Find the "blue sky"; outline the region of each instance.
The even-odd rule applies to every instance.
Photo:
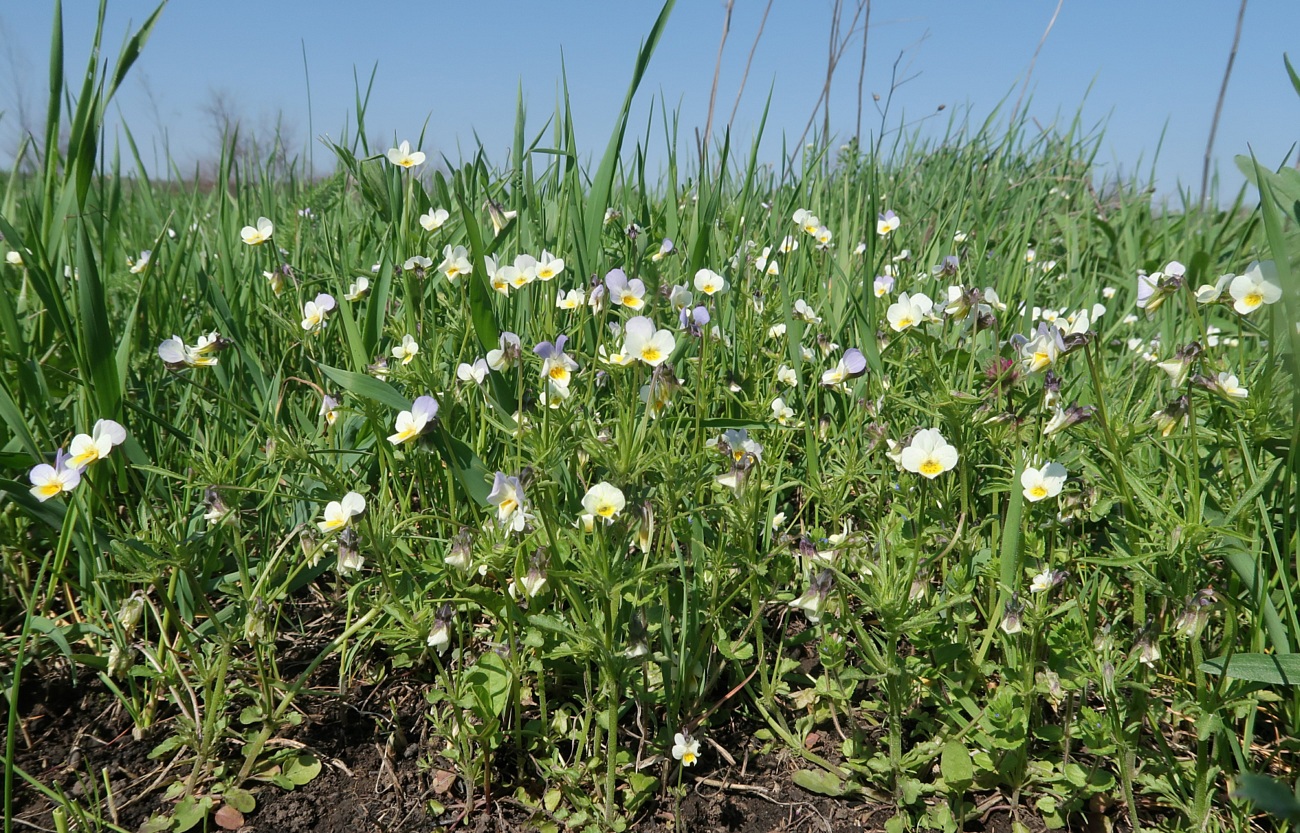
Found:
[[[513,0],[384,4],[368,11],[361,4],[294,0],[208,2],[176,0],[165,9],[157,29],[115,103],[150,163],[163,152],[163,129],[173,156],[186,167],[214,155],[214,130],[204,108],[221,91],[253,128],[268,129],[279,115],[300,147],[313,146],[318,167],[329,163],[329,153],[312,137],[338,137],[344,124],[353,124],[354,72],[364,84],[378,66],[367,119],[368,135],[415,139],[427,121],[424,149],[457,160],[481,139],[494,160],[505,164],[520,84],[528,107],[530,133],[540,129],[555,107],[564,66],[581,149],[599,156],[623,97],[638,46],[659,11],[658,0]],[[1098,160],[1106,173],[1154,170],[1159,193],[1172,194],[1179,183],[1199,190],[1201,162],[1239,5],[1231,0],[1066,0],[1033,71],[1025,108],[1039,126],[1065,126],[1080,112],[1086,125],[1107,127]],[[907,82],[896,89],[885,126],[893,130],[901,121],[940,135],[954,116],[979,124],[998,106],[1014,106],[1055,1],[874,0],[871,11],[863,134],[879,134],[882,122],[869,94],[888,95],[894,62]],[[1249,8],[1216,142],[1215,156],[1224,187],[1234,189],[1243,181],[1230,160],[1250,146],[1266,164],[1279,165],[1300,136],[1300,104],[1282,65],[1284,50],[1300,66],[1300,2],[1256,0]],[[772,161],[802,133],[825,79],[831,0],[775,0],[755,53],[732,135],[746,142],[755,130],[770,88],[772,101],[761,157]],[[643,131],[652,101],[679,112],[682,143],[691,147],[705,120],[723,18],[723,0],[679,0],[636,101],[630,138]],[[20,102],[32,123],[42,124],[52,4],[33,1],[0,5],[0,155],[6,162],[20,132]],[[766,1],[737,0],[722,65],[715,125],[727,123]],[[831,129],[841,141],[856,131],[859,39],[855,37],[835,77],[831,101]],[[98,5],[90,0],[65,3],[66,55],[74,75],[82,68]],[[114,57],[130,20],[138,25],[154,7],[144,0],[113,0],[108,8],[108,53]],[[662,128],[656,126],[652,144],[662,147]]]

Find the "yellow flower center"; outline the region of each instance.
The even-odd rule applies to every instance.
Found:
[[[927,457],[921,464],[919,468],[921,474],[928,476],[937,475],[943,471],[942,463],[936,457]]]
[[[98,449],[92,446],[82,453],[73,457],[69,460],[69,464],[75,467],[80,468],[99,459]]]
[[[604,518],[611,518],[617,511],[615,506],[611,503],[601,503],[596,509],[596,514],[597,514]]]
[[[39,486],[38,490],[41,495],[47,498],[55,496],[62,491],[61,483],[56,480],[53,480]]]
[[[642,349],[641,354],[642,360],[648,362],[654,362],[659,360],[663,357],[661,351],[656,347],[652,345],[648,345]]]
[[[1030,488],[1029,492],[1034,498],[1041,499],[1048,495],[1048,491],[1046,487],[1040,483]]]
[[[1257,291],[1252,291],[1246,295],[1243,299],[1244,304],[1252,308],[1257,307],[1263,303],[1263,295]]]
[[[684,752],[682,758],[682,763],[685,765],[693,765],[697,759],[696,754],[688,750],[689,751]]]
[[[500,504],[500,512],[504,514],[513,513],[518,507],[518,502],[512,497],[505,497]]]
[[[567,381],[570,375],[568,369],[561,365],[554,365],[549,371],[549,377],[554,380],[559,381]]]
[[[915,323],[915,319],[909,316],[907,316],[900,318],[897,324],[900,330],[911,326]]]

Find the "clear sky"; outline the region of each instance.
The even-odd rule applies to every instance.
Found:
[[[599,157],[626,89],[636,51],[659,11],[659,0],[440,0],[374,4],[320,0],[172,0],[116,102],[150,164],[166,147],[184,167],[213,156],[215,139],[208,107],[220,92],[250,126],[266,131],[279,116],[299,148],[311,145],[318,168],[329,164],[329,152],[311,137],[339,136],[345,124],[354,124],[354,72],[363,85],[377,66],[367,121],[369,136],[415,140],[427,122],[424,150],[458,160],[481,139],[495,163],[506,164],[520,85],[528,108],[530,135],[553,113],[564,67],[581,150]],[[1160,194],[1171,194],[1180,184],[1199,190],[1201,163],[1239,7],[1235,0],[1065,0],[1031,76],[1025,108],[1038,125],[1064,127],[1077,114],[1106,130],[1099,160],[1107,173],[1154,170]],[[871,7],[863,135],[880,133],[882,121],[870,94],[888,95],[895,62],[905,82],[895,90],[885,127],[893,130],[902,120],[941,135],[954,115],[979,125],[1001,102],[1004,113],[1015,104],[1042,34],[1058,4],[1052,0],[875,0]],[[1283,68],[1283,51],[1300,67],[1300,1],[1252,0],[1214,148],[1218,171],[1229,190],[1243,182],[1231,159],[1251,146],[1264,163],[1281,165],[1300,136],[1300,103]],[[832,0],[775,0],[753,57],[732,135],[746,143],[756,128],[769,88],[773,97],[761,156],[771,162],[801,135],[825,80]],[[724,15],[724,0],[679,0],[635,103],[629,143],[644,130],[652,102],[678,111],[683,145],[704,125]],[[0,17],[0,163],[9,159],[23,122],[42,124],[52,3],[34,0],[3,0]],[[767,0],[736,0],[719,83],[714,128],[728,121]],[[834,78],[830,111],[836,142],[852,137],[856,129],[860,38],[855,35]],[[90,0],[65,1],[65,52],[74,78],[83,66],[98,4]],[[155,5],[145,0],[109,0],[107,54],[115,57],[129,21],[138,26]],[[662,128],[656,125],[651,146],[662,148]]]

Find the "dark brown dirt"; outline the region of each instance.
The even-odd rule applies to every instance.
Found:
[[[304,722],[270,745],[310,751],[325,763],[318,778],[290,792],[268,783],[251,788],[259,804],[238,829],[244,833],[354,833],[449,830],[512,833],[536,829],[541,816],[506,796],[485,804],[481,794],[468,812],[461,786],[420,751],[439,747],[441,741],[427,735],[423,689],[418,682],[398,678],[343,700],[318,697],[303,700]],[[154,736],[134,739],[129,718],[103,685],[83,678],[81,687],[60,679],[29,683],[23,690],[18,765],[35,779],[126,830],[135,830],[153,814],[168,812],[174,805],[163,797],[166,786],[187,774],[190,764],[168,768],[167,757],[150,761],[147,754],[165,735],[165,727]],[[630,829],[634,833],[808,831],[812,833],[867,833],[881,830],[894,811],[879,803],[828,798],[807,793],[789,780],[795,766],[785,754],[753,755],[752,727],[731,726],[714,731],[714,738],[738,760],[734,767],[713,753],[705,754],[704,766],[687,774],[685,796],[678,804],[670,796],[648,804]],[[20,780],[16,816],[22,829],[53,829],[50,801]],[[967,825],[966,830],[1005,833],[1011,829],[1007,808],[993,797],[982,818]],[[1032,832],[1044,830],[1040,820],[1021,817]],[[430,814],[431,800],[445,807],[441,815]],[[206,830],[220,830],[210,818]],[[106,799],[105,776],[113,801]],[[237,759],[237,747],[226,752]]]

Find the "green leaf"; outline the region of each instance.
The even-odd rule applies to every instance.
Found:
[[[204,820],[212,809],[213,801],[211,797],[205,796],[197,799],[192,796],[185,796],[178,805],[173,815],[174,830],[180,833],[196,826]]]
[[[1256,808],[1272,815],[1291,822],[1300,822],[1300,802],[1293,791],[1280,781],[1269,777],[1248,773],[1240,776],[1237,788],[1233,793],[1233,797],[1250,801]]]
[[[1300,77],[1289,60],[1289,56],[1284,53],[1284,63],[1290,79],[1297,94],[1300,95]]]
[[[233,788],[225,791],[223,797],[226,803],[243,813],[247,814],[253,812],[256,807],[256,799],[249,791],[237,788]]]
[[[302,786],[308,784],[318,776],[322,768],[321,762],[313,755],[309,753],[302,753],[291,757],[282,767],[282,775],[294,786]]]
[[[1210,674],[1223,674],[1234,679],[1274,685],[1300,685],[1300,654],[1285,654],[1239,653],[1227,658],[1219,658],[1208,660],[1202,663],[1201,670]]]
[[[323,374],[348,392],[360,397],[371,400],[398,410],[409,410],[412,402],[386,382],[367,375],[332,367],[322,364],[317,364]]]
[[[492,650],[480,657],[464,676],[464,682],[472,697],[471,707],[479,718],[485,721],[498,718],[504,713],[509,701],[512,677],[502,657]]]
[[[1262,169],[1252,155],[1260,196],[1260,206],[1268,243],[1276,268],[1283,295],[1283,305],[1274,311],[1275,337],[1285,336],[1290,342],[1290,358],[1292,381],[1292,415],[1294,420],[1300,421],[1300,384],[1294,384],[1294,380],[1300,380],[1300,332],[1295,325],[1300,319],[1300,274],[1292,272],[1289,249],[1277,208],[1272,183],[1276,181],[1289,181],[1296,185],[1295,193],[1285,194],[1285,204],[1289,206],[1300,199],[1300,173],[1287,168],[1287,180],[1280,175],[1272,176]]]
[[[644,803],[658,792],[660,785],[659,778],[642,773],[633,771],[628,774],[627,778],[628,788],[624,800],[624,810],[630,813],[634,812],[640,808]]]
[[[960,740],[951,739],[945,743],[941,755],[940,770],[945,783],[954,791],[963,791],[974,781],[974,769],[970,754],[965,746]]]
[[[825,770],[799,770],[794,773],[793,780],[796,785],[810,792],[831,797],[838,797],[846,795],[853,790],[853,785],[846,783],[834,774]]]
[[[81,346],[87,377],[93,380],[93,390],[99,415],[103,418],[110,418],[117,415],[122,396],[115,362],[116,346],[109,326],[107,296],[99,275],[97,260],[90,241],[85,220],[77,220],[78,244],[77,248],[79,320],[82,342]]]
[[[492,307],[492,292],[489,287],[490,278],[486,273],[484,258],[485,254],[477,219],[468,200],[473,196],[463,193],[463,177],[457,177],[455,196],[460,208],[470,247],[473,269],[467,279],[472,323],[477,337],[484,351],[498,347],[500,332]]]

